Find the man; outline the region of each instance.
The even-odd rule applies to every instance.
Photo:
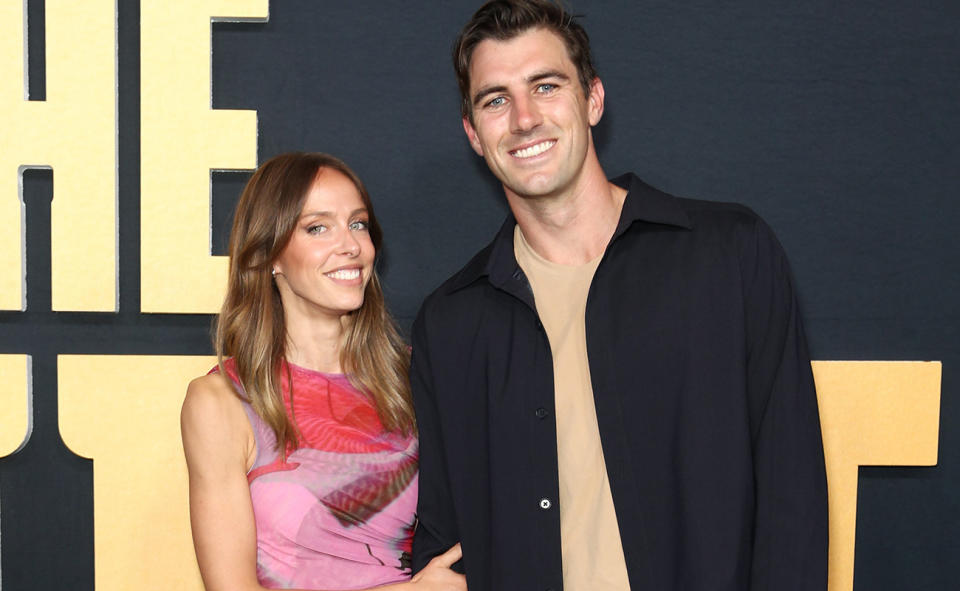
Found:
[[[543,0],[496,0],[483,6],[461,32],[453,54],[462,96],[463,125],[470,144],[502,183],[511,213],[493,242],[426,300],[413,327],[412,381],[421,443],[419,522],[414,545],[414,569],[460,540],[469,589],[598,591],[610,589],[779,591],[825,589],[827,553],[826,484],[817,405],[806,346],[787,262],[770,229],[746,207],[677,198],[656,190],[630,174],[608,182],[597,158],[591,131],[603,114],[604,89],[591,64],[587,34],[560,7]]]

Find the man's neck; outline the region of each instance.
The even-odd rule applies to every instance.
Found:
[[[569,191],[563,194],[534,198],[521,197],[507,193],[508,202],[526,241],[537,254],[554,263],[568,265],[580,265],[595,259],[602,254],[616,229],[627,191],[609,182],[597,163],[594,170]]]

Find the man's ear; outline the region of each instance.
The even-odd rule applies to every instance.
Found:
[[[604,108],[604,89],[601,81],[599,77],[595,77],[591,83],[590,90],[587,97],[588,103],[588,118],[590,126],[594,126],[601,120]]]
[[[468,116],[463,116],[462,121],[464,130],[468,138],[470,145],[479,156],[484,156],[483,149],[478,137],[475,129]]]

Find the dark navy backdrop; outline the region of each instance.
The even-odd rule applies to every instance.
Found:
[[[960,35],[960,5],[950,2],[705,2],[581,0],[572,4],[589,31],[606,95],[606,112],[594,135],[608,175],[631,170],[659,188],[684,196],[746,203],[768,219],[789,253],[799,288],[813,359],[943,360],[939,466],[928,468],[861,468],[855,577],[855,590],[953,589],[960,550],[960,410],[956,369],[960,363],[960,253],[954,231],[960,224]],[[218,23],[213,26],[213,107],[255,109],[259,114],[259,161],[286,150],[325,150],[343,158],[366,180],[386,233],[385,285],[391,307],[404,328],[409,327],[422,297],[487,243],[507,210],[498,186],[463,138],[449,53],[451,40],[478,3],[462,0],[447,2],[273,0],[269,23]],[[90,462],[70,457],[57,439],[55,388],[55,354],[67,352],[206,354],[209,316],[148,316],[139,314],[138,7],[133,1],[119,0],[121,314],[54,314],[33,305],[28,313],[1,313],[0,351],[33,355],[35,429],[28,448],[0,462],[3,589],[93,588]],[[49,295],[49,178],[27,178],[28,271],[31,296]],[[231,208],[246,176],[235,172],[214,175],[214,240],[222,251]],[[32,91],[42,92],[42,65],[31,62]],[[31,11],[42,13],[42,2],[30,0]],[[30,30],[32,47],[43,36]]]

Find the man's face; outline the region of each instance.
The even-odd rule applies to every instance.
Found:
[[[532,29],[508,41],[486,40],[477,45],[473,52],[469,71],[473,121],[466,116],[463,120],[464,129],[474,150],[485,159],[492,172],[503,184],[506,191],[521,197],[539,197],[560,195],[576,186],[588,154],[593,152],[590,127],[599,121],[603,108],[603,88],[598,78],[593,81],[589,96],[585,96],[575,68],[560,37],[545,29]]]

